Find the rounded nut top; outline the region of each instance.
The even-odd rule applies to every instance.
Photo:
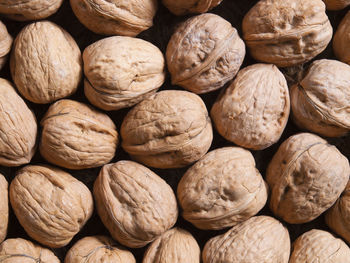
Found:
[[[322,0],[325,2],[327,10],[340,10],[345,8],[350,5],[350,0]]]
[[[315,135],[307,133],[301,133],[290,137],[285,141],[281,145],[268,166],[266,179],[271,189],[270,207],[273,212],[287,222],[293,224],[297,224],[309,222],[317,217],[334,204],[346,186],[349,179],[350,170],[349,163],[346,157],[341,154],[335,146],[330,145],[323,139]]]
[[[342,20],[338,27],[333,39],[333,50],[337,58],[341,61],[350,65],[350,51],[348,47],[349,47],[350,39],[350,12],[349,10]]]
[[[4,176],[0,173],[0,244],[6,238],[8,226],[9,214],[8,192],[8,183]]]
[[[6,26],[0,20],[0,69],[3,67],[7,59],[7,56],[11,49],[13,40],[12,36],[8,33]]]
[[[191,13],[204,13],[210,10],[218,5],[223,1],[221,0],[162,0],[162,2],[173,14],[178,15],[183,15]]]

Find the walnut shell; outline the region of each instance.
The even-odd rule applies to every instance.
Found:
[[[110,161],[114,156],[118,142],[118,133],[112,120],[105,114],[96,110],[85,104],[71,100],[61,100],[51,105],[41,122],[42,130],[42,135],[40,145],[40,153],[46,160],[56,165],[71,169],[83,169],[102,166]]]
[[[151,242],[174,225],[177,219],[178,213],[176,198],[170,186],[161,178],[149,169],[140,164],[130,161],[119,161],[119,162],[103,166],[98,177],[95,182],[94,187],[94,195],[96,202],[97,211],[102,221],[109,231],[114,239],[118,240],[122,244],[129,247],[142,247]]]
[[[267,186],[261,175],[255,166],[255,162],[254,158],[250,152],[241,148],[235,147],[227,147],[217,149],[208,153],[190,168],[187,171],[181,179],[178,186],[177,195],[183,211],[183,217],[200,229],[221,229],[235,225],[253,216],[263,208],[267,200],[268,191]]]
[[[292,136],[282,143],[269,165],[267,169],[267,174],[266,178],[271,190],[270,207],[274,214],[280,217],[287,222],[293,224],[299,224],[309,222],[317,217],[334,204],[346,186],[349,179],[350,170],[349,163],[346,157],[341,154],[336,147],[329,144],[323,139],[315,135],[308,133],[301,133]]]
[[[74,13],[82,24],[92,31],[98,34],[109,35],[113,35],[136,36],[141,32],[150,28],[153,24],[153,18],[157,10],[157,0],[69,0]]]
[[[350,0],[322,0],[325,2],[327,10],[340,10],[345,8],[350,5]]]
[[[322,0],[260,0],[245,16],[243,22],[243,37],[250,50],[251,55],[257,60],[269,63],[275,64],[280,67],[286,67],[301,64],[310,60],[320,53],[326,48],[332,37],[333,30],[329,20],[325,12],[325,5]]]
[[[162,0],[163,5],[170,10],[173,14],[178,15],[183,15],[191,13],[203,13],[207,12],[218,5],[223,1],[221,0]]]
[[[92,195],[88,188],[81,182],[76,179],[69,174],[57,168],[48,166],[28,165],[21,169],[11,183],[9,191],[11,204],[17,218],[29,236],[40,243],[50,247],[62,247],[68,244],[71,240],[80,230],[85,224],[91,216],[93,211],[93,200]]]
[[[0,244],[0,262],[5,263],[31,263],[35,262],[46,263],[60,263],[60,261],[51,250],[40,246],[31,242],[31,241],[20,238],[14,238],[6,240]]]
[[[137,263],[132,253],[128,251],[117,246],[115,242],[111,238],[104,236],[90,236],[88,237],[84,237],[74,244],[68,252],[65,258],[65,263],[97,263],[95,262],[104,263]]]
[[[0,78],[0,133],[7,136],[0,136],[0,165],[9,166],[19,166],[23,164],[29,163],[35,152],[36,147],[37,125],[35,116],[31,110],[28,107],[22,98],[18,95],[10,82],[4,79]]]
[[[8,33],[6,26],[0,20],[0,69],[2,69],[7,60],[8,55],[11,49],[13,40],[12,36]]]
[[[182,229],[178,228],[174,228],[169,230],[156,239],[148,248],[145,254],[142,263],[182,263],[184,262],[189,263],[200,263],[200,249],[197,242],[192,235],[188,232]]]
[[[122,108],[131,107],[157,91],[158,88],[163,84],[165,77],[165,64],[163,55],[159,49],[149,42],[140,39],[128,37],[115,36],[100,40],[87,47],[84,51],[83,55],[85,79],[84,86],[86,96],[93,105],[105,110],[117,110]]]
[[[199,96],[186,91],[172,90],[165,90],[157,93],[146,99],[137,105],[128,113],[124,119],[121,127],[122,147],[136,160],[149,166],[159,168],[177,168],[186,166],[200,159],[208,150],[211,144],[213,136],[211,122],[205,104]]]
[[[323,59],[314,61],[311,65],[305,77],[296,85],[291,88],[291,99],[294,122],[301,128],[326,136],[333,137],[346,135],[350,128],[350,66],[336,60],[331,60]]]
[[[243,61],[245,54],[245,45],[243,41],[239,36],[237,31],[229,22],[217,15],[213,14],[202,14],[186,20],[176,31],[172,36],[167,46],[166,55],[168,69],[171,74],[171,78],[172,84],[181,86],[188,90],[198,94],[209,92],[220,88],[235,76],[239,69]]]
[[[11,73],[17,88],[22,95],[27,99],[35,103],[45,104],[73,94],[77,89],[82,76],[82,62],[80,49],[73,38],[61,27],[49,21],[41,21],[26,26],[22,30],[16,37],[10,59],[10,65]]]
[[[0,243],[3,242],[6,237],[7,233],[9,217],[9,212],[8,193],[8,183],[4,176],[0,173]]]
[[[333,50],[337,58],[341,61],[350,65],[350,52],[349,48],[350,40],[350,12],[349,10],[342,20],[338,27],[333,39]]]
[[[290,110],[290,103],[288,87],[285,77],[274,64],[256,64],[247,67],[241,70],[232,84],[228,87],[224,93],[220,95],[214,104],[211,111],[211,116],[218,132],[226,139],[240,146],[256,150],[262,150],[277,142],[280,138],[288,121]]]
[[[325,231],[321,230],[314,229],[307,232],[300,236],[293,244],[293,249],[289,263],[296,263],[315,262],[320,263],[339,262],[349,262],[350,254],[350,250],[348,246],[340,239],[335,237],[331,234]]]
[[[258,217],[253,217],[235,226],[225,233],[225,234],[217,236],[209,240],[206,244],[202,255],[204,263],[232,263],[236,262],[245,263],[259,262],[270,263],[288,263],[290,252],[290,240],[288,230],[277,220],[271,217],[265,216],[256,216]]]

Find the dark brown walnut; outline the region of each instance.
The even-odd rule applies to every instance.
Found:
[[[350,5],[350,0],[323,0],[325,3],[328,11],[329,10],[340,10],[345,8]]]
[[[323,139],[315,135],[308,133],[301,133],[290,137],[284,141],[274,156],[267,169],[267,174],[266,179],[271,190],[270,207],[274,214],[289,223],[294,224],[299,224],[311,221],[320,215],[334,204],[346,186],[349,179],[350,170],[349,163],[346,157],[341,154],[336,147],[329,144]]]
[[[187,171],[181,179],[178,186],[177,193],[180,205],[183,209],[183,217],[200,229],[221,229],[232,226],[244,221],[258,213],[264,206],[267,200],[268,191],[267,186],[261,175],[255,166],[255,162],[254,158],[250,152],[241,148],[235,147],[227,147],[217,149],[208,153],[190,168]]]
[[[172,36],[167,46],[166,55],[168,69],[171,74],[171,78],[172,84],[178,85],[197,94],[206,93],[220,88],[235,76],[239,69],[245,56],[245,44],[239,36],[237,31],[229,22],[217,15],[213,14],[202,14],[186,20],[175,32]]]
[[[145,253],[142,263],[182,263],[184,262],[189,263],[200,263],[200,249],[197,242],[192,235],[188,232],[182,229],[178,228],[174,228],[169,230],[159,237],[150,245]]]
[[[211,122],[205,104],[199,96],[186,91],[170,90],[165,90],[157,93],[146,99],[137,105],[128,113],[124,119],[121,127],[122,147],[136,160],[151,167],[162,168],[177,168],[186,166],[200,159],[208,150],[212,142],[213,136]]]
[[[109,35],[113,35],[136,36],[141,32],[149,28],[153,25],[153,18],[157,10],[157,0],[69,0],[74,13],[83,25],[85,26],[90,30],[98,34]]]
[[[116,110],[133,106],[157,91],[158,88],[163,84],[165,77],[165,64],[163,55],[159,49],[149,42],[136,38],[116,36],[100,40],[89,46],[85,49],[83,55],[85,79],[84,86],[86,96],[92,104],[104,110]]]
[[[42,21],[27,25],[17,36],[14,42],[13,49],[10,60],[10,66],[12,77],[20,93],[27,99],[33,102],[42,104],[49,103],[72,94],[76,91],[82,76],[82,62],[80,49],[74,39],[61,27],[49,21]]]
[[[24,229],[31,238],[46,246],[55,248],[67,245],[86,223],[91,216],[93,211],[93,198],[91,193],[85,185],[67,173],[60,169],[48,166],[28,165],[21,169],[13,180],[10,185],[9,193],[11,205],[17,218]]]
[[[350,66],[344,63],[334,60],[323,59],[314,61],[311,65],[305,77],[297,84],[291,88],[291,99],[294,121],[300,128],[309,130],[313,132],[318,133],[324,136],[333,137],[346,135],[350,129]]]
[[[176,198],[170,186],[161,178],[149,169],[142,165],[131,161],[119,161],[119,162],[106,165],[102,168],[99,175],[94,184],[94,195],[96,202],[97,211],[102,221],[111,234],[113,238],[117,240],[122,244],[129,247],[142,247],[151,242],[174,225],[178,216],[178,212]]]
[[[60,261],[51,250],[40,246],[31,242],[31,241],[20,238],[14,238],[6,240],[0,244],[0,263],[32,263],[36,262],[41,263],[60,263]]]
[[[73,246],[68,252],[65,258],[65,263],[97,263],[95,262],[104,263],[137,263],[132,253],[124,249],[117,245],[115,241],[108,237],[104,236],[88,236],[90,237],[85,237],[76,242]]]
[[[257,60],[264,62],[275,64],[280,67],[284,67],[296,65],[304,63],[310,60],[320,53],[326,48],[332,37],[333,30],[329,20],[325,12],[325,5],[322,0],[260,0],[245,16],[243,22],[243,37],[250,50],[250,54]]]
[[[178,15],[183,15],[191,13],[204,13],[210,10],[218,5],[223,1],[221,0],[162,0],[163,5],[167,7],[173,14]]]
[[[4,79],[0,78],[0,165],[7,166],[19,166],[23,164],[29,163],[35,152],[36,147],[37,125],[35,116],[31,110],[28,107],[22,98],[18,95],[10,82]]]
[[[339,262],[349,262],[350,254],[350,250],[348,246],[340,239],[335,237],[327,231],[314,229],[305,233],[298,238],[293,244],[293,249],[289,263],[296,263],[315,262],[320,263]]]
[[[12,36],[8,33],[6,26],[0,20],[0,69],[3,68],[3,67],[7,60],[8,55],[11,49],[13,40]]]
[[[254,64],[241,70],[232,84],[228,87],[224,93],[220,95],[214,104],[211,111],[211,116],[217,130],[224,138],[240,146],[256,150],[262,150],[277,142],[282,134],[289,118],[290,108],[290,103],[288,87],[285,77],[274,64]]]
[[[8,192],[8,183],[4,176],[0,173],[0,244],[6,238],[8,226],[9,216],[9,211]]]
[[[235,226],[224,234],[215,237],[211,239],[206,243],[202,256],[204,263],[234,263],[238,262],[245,263],[259,262],[270,263],[288,263],[290,252],[290,240],[288,230],[277,220],[271,217],[265,216],[258,216],[250,218],[246,221]]]
[[[350,52],[349,48],[350,42],[350,10],[344,17],[338,27],[333,39],[333,50],[337,58],[341,61],[350,65]]]
[[[105,114],[96,110],[88,105],[72,100],[61,100],[51,105],[41,122],[42,130],[42,135],[40,143],[40,153],[46,160],[56,165],[71,169],[83,169],[97,167],[101,166],[107,163],[114,157],[118,141],[118,133],[115,125],[111,119]]]

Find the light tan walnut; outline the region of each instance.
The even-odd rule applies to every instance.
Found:
[[[210,10],[218,5],[223,1],[221,0],[162,0],[163,5],[167,7],[173,14],[178,15],[183,15],[191,13],[204,13]]]
[[[0,244],[6,238],[8,226],[9,216],[9,210],[8,191],[8,183],[4,176],[0,173]]]
[[[7,60],[7,58],[12,46],[13,40],[12,36],[8,33],[6,26],[0,20],[0,69],[2,69],[5,64]]]
[[[350,65],[350,51],[349,47],[350,43],[350,11],[348,11],[344,18],[342,20],[338,27],[333,39],[333,50],[337,58],[341,61]]]
[[[322,0],[325,2],[327,10],[340,10],[345,8],[349,6],[350,4],[350,0]]]

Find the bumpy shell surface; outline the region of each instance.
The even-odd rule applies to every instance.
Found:
[[[176,31],[171,38],[167,47],[166,56],[168,68],[171,75],[172,84],[180,85],[186,89],[198,94],[212,91],[220,88],[235,76],[239,69],[243,61],[245,54],[245,46],[237,31],[229,22],[217,15],[213,14],[203,14],[189,19],[182,24]]]
[[[350,256],[350,251],[349,247],[345,243],[345,242],[338,238],[336,238],[331,234],[325,231],[321,230],[314,229],[307,232],[300,236],[293,244],[293,249],[289,263],[303,263],[307,262],[328,263],[341,263],[349,262]]]
[[[103,166],[98,177],[95,182],[94,187],[94,195],[96,202],[97,211],[102,221],[109,231],[114,239],[118,240],[120,243],[129,247],[141,247],[151,242],[174,225],[177,219],[178,213],[176,198],[170,186],[161,178],[143,165],[130,161],[119,161],[119,162]]]
[[[37,125],[35,116],[31,110],[27,106],[23,99],[18,95],[10,82],[0,78],[0,157],[0,165],[9,166],[19,166],[23,164],[29,163],[35,151],[37,131]]]
[[[14,42],[13,50],[11,54],[10,66],[12,77],[20,93],[27,99],[35,103],[49,103],[61,98],[71,95],[75,92],[82,77],[82,62],[80,49],[72,37],[63,29],[54,23],[47,21],[42,21],[28,25],[19,33]]]
[[[8,53],[10,52],[12,45],[13,40],[12,36],[8,33],[6,26],[0,21],[0,69],[3,67],[6,62]]]
[[[146,99],[137,105],[128,113],[123,121],[121,128],[122,146],[134,159],[149,166],[159,168],[176,168],[185,166],[194,162],[201,158],[208,150],[211,144],[213,136],[211,122],[205,104],[199,96],[186,91],[170,90],[166,90],[157,93]]]
[[[28,165],[21,169],[13,180],[10,185],[10,201],[17,218],[29,236],[42,244],[51,247],[62,247],[68,244],[75,234],[77,234],[91,216],[93,211],[93,198],[91,193],[85,185],[67,173],[59,169],[53,167],[45,166]]]
[[[117,110],[123,108],[130,107],[136,104],[152,94],[163,84],[165,76],[165,64],[163,55],[159,49],[149,42],[140,39],[128,37],[114,36],[115,37],[106,38],[96,42],[85,49],[83,55],[85,79],[84,86],[85,90],[85,94],[91,103],[100,108],[106,110]]]
[[[333,39],[333,50],[337,58],[345,63],[350,64],[350,51],[349,47],[350,43],[350,10],[345,16],[339,25]]]
[[[72,248],[68,252],[65,258],[65,263],[97,263],[95,262],[104,263],[137,263],[132,253],[116,245],[115,241],[108,237],[104,236],[88,236],[90,237],[85,237],[74,244]]]
[[[310,67],[307,74],[298,84],[293,86],[291,90],[291,99],[294,122],[300,127],[322,135],[332,137],[345,135],[350,130],[350,66],[344,63],[334,60],[321,59],[313,62]]]
[[[327,10],[340,10],[345,8],[350,5],[350,0],[322,0],[325,2]]]
[[[182,263],[184,262],[189,263],[200,263],[200,249],[197,242],[192,235],[188,232],[182,229],[178,228],[174,228],[169,230],[159,237],[150,245],[145,253],[142,263]]]
[[[270,207],[274,214],[280,217],[288,223],[297,224],[309,222],[317,217],[334,204],[346,186],[349,179],[350,170],[349,163],[346,157],[341,154],[335,146],[330,145],[323,139],[315,135],[307,133],[301,133],[290,137],[284,141],[274,156],[268,167],[266,179],[270,187],[271,191]]]
[[[183,209],[183,217],[200,229],[220,229],[234,225],[251,217],[264,207],[268,196],[267,186],[259,172],[256,168],[254,158],[250,152],[241,148],[235,147],[227,147],[214,150],[208,153],[190,168],[181,179],[177,191],[177,195],[180,203]]]
[[[157,10],[157,0],[69,0],[73,11],[82,24],[92,31],[98,34],[109,35],[115,35],[136,36],[141,32],[149,28],[153,25],[153,18]]]
[[[190,13],[204,13],[210,10],[218,5],[223,1],[221,0],[162,0],[162,2],[170,11],[176,15],[184,15]]]
[[[265,216],[256,216],[258,217],[253,217],[244,222],[239,224],[228,231],[225,234],[217,236],[209,240],[206,244],[202,255],[204,263],[234,263],[238,262],[243,263],[261,262],[268,263],[288,263],[290,252],[290,240],[288,230],[277,220],[271,217]]]
[[[92,108],[85,104],[70,100],[61,100],[51,105],[41,122],[42,130],[42,135],[40,145],[40,153],[47,161],[60,166],[71,169],[83,169],[101,166],[109,162],[114,156],[118,141],[118,134],[114,123],[107,115]]]
[[[0,244],[0,262],[5,263],[31,263],[35,262],[46,263],[60,263],[60,260],[56,257],[52,251],[46,248],[40,246],[31,242],[31,241],[20,238],[15,238],[13,239],[8,239],[4,241],[4,242]]]
[[[241,70],[234,81],[216,101],[211,111],[211,116],[218,132],[226,139],[240,146],[256,150],[264,149],[278,141],[288,121],[290,110],[290,103],[288,86],[285,78],[275,65],[269,64],[256,64],[248,67]]]
[[[0,173],[0,242],[4,241],[5,237],[6,239],[8,225],[9,213],[8,193],[8,183],[4,176]]]
[[[333,29],[325,12],[325,4],[320,0],[260,0],[245,16],[243,22],[243,37],[250,50],[251,55],[257,60],[269,63],[275,64],[280,67],[292,66],[303,63],[310,60],[324,50],[332,38]]]

